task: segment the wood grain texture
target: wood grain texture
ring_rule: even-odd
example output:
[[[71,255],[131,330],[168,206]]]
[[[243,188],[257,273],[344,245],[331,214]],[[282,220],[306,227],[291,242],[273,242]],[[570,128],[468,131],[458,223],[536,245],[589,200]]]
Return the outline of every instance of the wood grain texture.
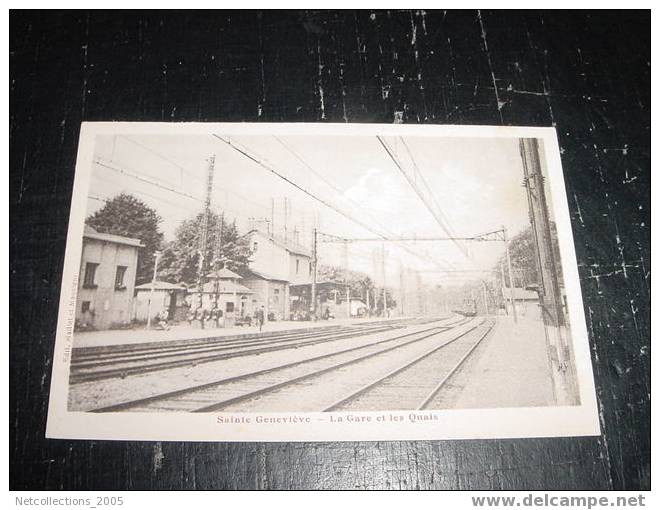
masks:
[[[13,12],[10,17],[10,299],[10,487],[14,489],[233,489],[245,488],[538,489],[641,489],[650,488],[650,12],[589,13],[396,11],[157,13],[87,12]],[[270,121],[385,122],[557,126],[589,330],[603,432],[602,437],[525,440],[284,444],[143,443],[46,440],[44,434],[59,294],[79,128],[84,120],[176,121]]]

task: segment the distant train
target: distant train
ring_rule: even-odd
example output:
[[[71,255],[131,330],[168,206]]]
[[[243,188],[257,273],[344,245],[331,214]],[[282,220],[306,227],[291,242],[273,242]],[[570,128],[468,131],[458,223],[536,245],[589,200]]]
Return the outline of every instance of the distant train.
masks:
[[[466,317],[473,317],[477,315],[477,310],[476,301],[473,299],[464,299],[461,309],[451,310],[455,313],[462,315]]]

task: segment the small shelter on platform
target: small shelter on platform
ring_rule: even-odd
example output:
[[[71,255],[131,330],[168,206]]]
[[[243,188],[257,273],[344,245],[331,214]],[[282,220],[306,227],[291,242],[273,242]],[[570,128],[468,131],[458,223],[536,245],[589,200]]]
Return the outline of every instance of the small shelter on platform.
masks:
[[[237,318],[252,315],[253,311],[250,297],[254,292],[239,282],[243,277],[228,269],[224,268],[208,273],[205,277],[205,281],[200,288],[196,286],[189,289],[188,299],[192,311],[197,310],[200,306],[206,310],[211,310],[217,307],[221,312],[221,325],[227,326],[233,326]]]
[[[188,307],[185,299],[187,291],[186,286],[179,284],[174,284],[161,281],[157,281],[152,283],[146,283],[135,287],[134,315],[134,319],[140,322],[147,321],[149,312],[154,319],[163,309],[168,310],[168,320],[178,321],[185,320],[188,311]]]

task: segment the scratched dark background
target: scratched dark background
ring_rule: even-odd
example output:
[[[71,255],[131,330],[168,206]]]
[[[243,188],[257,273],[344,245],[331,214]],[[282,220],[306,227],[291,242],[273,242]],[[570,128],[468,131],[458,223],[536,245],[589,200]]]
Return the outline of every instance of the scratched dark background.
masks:
[[[13,12],[10,16],[10,449],[12,489],[170,489],[306,488],[423,489],[649,489],[650,478],[650,12],[626,11],[616,13],[385,11],[147,13]],[[87,120],[167,121],[242,121],[359,122],[557,126],[591,345],[603,433],[601,437],[480,441],[269,444],[167,443],[45,440],[44,435],[59,294],[80,122]]]

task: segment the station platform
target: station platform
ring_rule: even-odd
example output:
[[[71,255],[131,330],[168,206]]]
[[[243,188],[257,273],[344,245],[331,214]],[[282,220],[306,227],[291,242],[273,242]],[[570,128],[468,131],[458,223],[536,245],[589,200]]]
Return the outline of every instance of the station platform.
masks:
[[[452,384],[455,390],[452,404],[453,408],[487,408],[548,406],[555,405],[552,378],[546,348],[544,326],[539,315],[534,312],[519,316],[517,325],[511,316],[498,316],[496,326],[492,333],[476,351],[474,356],[466,362]]]
[[[259,326],[240,326],[225,328],[209,328],[203,329],[192,327],[187,323],[172,325],[169,330],[140,328],[120,330],[87,331],[75,332],[73,336],[73,348],[171,341],[255,334],[259,333]],[[316,330],[323,328],[379,322],[384,322],[413,318],[411,317],[367,317],[363,318],[321,320],[316,322],[306,321],[273,321],[264,323],[261,333],[283,332],[301,330]]]

